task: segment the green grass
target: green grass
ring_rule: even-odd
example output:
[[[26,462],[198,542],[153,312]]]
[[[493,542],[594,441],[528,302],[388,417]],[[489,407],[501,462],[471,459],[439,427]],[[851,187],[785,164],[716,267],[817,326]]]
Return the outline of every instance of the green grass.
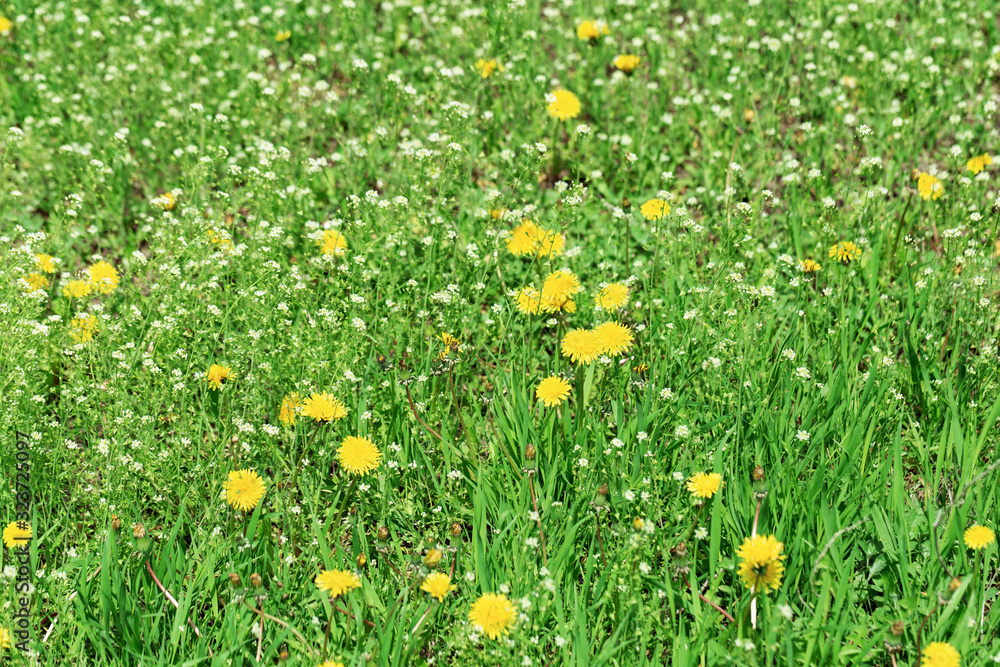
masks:
[[[0,204],[0,407],[3,526],[15,519],[15,431],[31,434],[33,663],[13,646],[0,652],[3,664],[81,665],[450,665],[888,665],[887,640],[900,644],[895,663],[915,665],[930,642],[949,642],[970,666],[1000,657],[997,546],[968,550],[962,533],[974,523],[996,528],[999,497],[996,166],[968,172],[969,158],[998,151],[996,99],[1000,28],[991,2],[770,3],[648,2],[189,2],[105,1],[0,4],[13,25],[0,39],[0,128]],[[755,598],[739,577],[737,551],[751,533],[759,501],[758,532],[784,542],[781,587]],[[636,337],[627,354],[574,363],[560,352],[564,334],[613,319]],[[575,312],[521,314],[515,294],[563,268],[580,277]],[[293,426],[278,420],[283,396],[323,391],[344,402],[347,417],[321,426],[301,413]],[[508,634],[491,640],[469,622],[470,607],[485,593],[505,593],[519,613]],[[524,218],[565,236],[564,255],[515,257],[504,240]],[[383,455],[375,473],[353,479],[338,462],[338,444],[349,435],[369,437]],[[267,492],[253,511],[237,512],[220,495],[233,469],[254,469]],[[121,276],[111,292],[69,299],[62,289],[102,258]],[[440,604],[420,589],[431,548],[456,587]],[[355,571],[362,586],[331,601],[312,581],[328,568]],[[580,116],[560,122],[546,112],[546,94],[562,87],[580,97]],[[534,395],[539,381],[554,373],[572,386],[567,403],[547,408]],[[604,283],[628,283],[628,305],[611,312],[593,308]],[[721,474],[722,489],[702,502],[684,484],[699,471]],[[0,627],[13,628],[17,580],[0,578]],[[24,284],[40,252],[58,261],[34,294]],[[581,20],[605,20],[610,34],[593,44],[576,38]],[[344,254],[324,258],[319,243],[328,228],[347,238]],[[924,200],[913,171],[937,175],[944,195]],[[664,192],[670,215],[647,221],[640,208]],[[861,257],[839,263],[827,253],[836,242],[856,243]],[[642,58],[630,78],[610,65],[620,52]],[[232,370],[219,392],[205,380],[212,363]],[[81,343],[73,319],[92,315],[97,331]],[[483,79],[474,64],[495,58],[504,68]],[[461,341],[448,352],[442,332]],[[148,545],[131,533],[142,522]]]

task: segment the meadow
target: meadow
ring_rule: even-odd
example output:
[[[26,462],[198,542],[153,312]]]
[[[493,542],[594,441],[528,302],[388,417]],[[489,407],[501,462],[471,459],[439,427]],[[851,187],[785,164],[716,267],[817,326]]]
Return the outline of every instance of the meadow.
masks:
[[[1000,35],[997,5],[985,0],[734,1],[606,0],[4,0],[0,5],[0,344],[0,664],[370,667],[392,665],[640,666],[987,665],[1000,662],[997,528],[1000,480],[998,267]]]

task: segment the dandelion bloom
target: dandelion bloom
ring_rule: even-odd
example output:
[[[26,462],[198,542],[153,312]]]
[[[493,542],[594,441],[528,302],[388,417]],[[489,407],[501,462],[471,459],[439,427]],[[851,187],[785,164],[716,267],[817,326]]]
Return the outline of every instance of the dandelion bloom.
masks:
[[[427,576],[420,588],[432,597],[436,598],[439,602],[443,602],[443,598],[451,591],[457,588],[455,585],[451,585],[451,581],[449,576],[443,573],[436,572]]]
[[[281,42],[288,40],[291,36],[291,31],[286,29],[286,30],[278,32],[275,37],[276,41]]]
[[[0,650],[7,649],[11,647],[11,638],[10,631],[4,627],[0,627]],[[0,24],[0,28],[3,28],[2,24]]]
[[[980,173],[987,166],[993,163],[992,157],[988,154],[984,154],[982,155],[973,157],[968,161],[966,166],[967,170],[975,174]]]
[[[343,663],[338,661],[328,660],[319,665],[318,667],[345,667]]]
[[[537,290],[530,286],[519,289],[515,296],[515,305],[518,311],[524,314],[537,314],[541,306],[541,296]]]
[[[628,75],[632,74],[639,64],[641,59],[638,56],[621,54],[616,57],[613,61],[614,67]]]
[[[706,473],[700,472],[693,475],[687,482],[687,489],[691,492],[693,496],[700,498],[712,498],[722,485],[722,476],[716,473]]]
[[[967,547],[976,550],[984,549],[995,541],[995,534],[993,530],[988,527],[979,525],[973,525],[964,532],[964,541]]]
[[[670,214],[671,210],[669,203],[662,199],[658,198],[654,198],[645,202],[640,208],[640,212],[646,220],[659,220]]]
[[[206,374],[206,378],[209,383],[209,387],[214,390],[219,390],[224,382],[228,380],[232,377],[232,372],[227,366],[218,364],[212,364]]]
[[[480,58],[475,64],[475,67],[483,79],[490,77],[495,72],[502,72],[504,69],[502,65],[493,59],[484,59]]]
[[[72,319],[70,323],[70,334],[77,343],[84,343],[90,341],[97,329],[98,320],[94,314],[87,314]]]
[[[580,362],[588,365],[602,354],[602,347],[600,339],[594,331],[583,329],[575,329],[566,333],[561,342],[562,355],[570,358],[572,362]]]
[[[342,441],[337,451],[340,464],[350,475],[365,475],[377,468],[382,458],[382,454],[379,450],[369,439],[363,437],[349,436]]]
[[[480,597],[472,606],[469,613],[469,620],[478,632],[484,633],[491,639],[496,640],[502,635],[507,635],[516,618],[517,612],[508,598],[502,594],[487,593]]]
[[[313,393],[303,404],[302,414],[312,418],[317,421],[324,421],[328,422],[341,419],[347,415],[347,409],[339,399],[335,399],[332,395],[325,392]]]
[[[941,181],[936,177],[925,172],[921,172],[918,177],[918,191],[921,197],[925,200],[938,200],[943,194],[944,190]]]
[[[6,17],[0,16],[0,34],[8,32],[13,26],[12,21]]]
[[[294,426],[296,419],[296,414],[302,403],[299,396],[295,391],[283,397],[280,407],[279,414],[279,421],[288,426]]]
[[[450,348],[454,348],[456,349],[460,347],[461,341],[450,334],[446,332],[442,332],[439,337],[439,340],[445,345]]]
[[[506,240],[507,251],[514,255],[519,256],[534,254],[537,247],[538,235],[540,231],[538,227],[531,220],[525,220],[512,230],[511,234]]]
[[[7,547],[12,549],[24,546],[32,538],[32,528],[30,522],[24,521],[12,521],[4,529],[2,535],[3,542]]]
[[[600,325],[594,329],[594,333],[598,336],[603,353],[614,356],[626,353],[633,346],[634,338],[631,329],[617,322],[612,321]]]
[[[559,405],[565,401],[571,390],[570,384],[563,378],[556,376],[551,376],[541,380],[536,389],[536,397],[543,402],[546,407],[551,407]]]
[[[239,470],[230,472],[224,486],[226,501],[229,505],[244,512],[255,508],[264,496],[266,492],[266,488],[261,477],[254,470]]]
[[[348,246],[347,241],[345,236],[336,230],[330,229],[325,231],[323,236],[319,243],[323,254],[338,256],[344,254]]]
[[[115,268],[105,261],[101,261],[88,268],[90,279],[94,289],[102,294],[109,294],[117,288],[120,278]]]
[[[40,290],[44,290],[49,283],[48,278],[41,274],[33,272],[28,274],[27,276],[22,276],[21,279],[27,287],[30,292],[34,292]]]
[[[580,112],[581,106],[579,98],[573,93],[566,90],[560,89],[546,96],[548,103],[547,108],[548,114],[560,120],[564,120],[576,118]]]
[[[321,592],[327,592],[334,598],[349,592],[361,586],[361,583],[357,575],[350,571],[334,570],[325,570],[314,578],[314,582]]]
[[[583,20],[577,27],[577,37],[581,40],[597,40],[600,36],[609,34],[609,30],[606,23],[602,21]]]
[[[539,257],[544,258],[552,256],[558,256],[564,254],[565,238],[561,233],[551,230],[539,230],[536,241],[536,252]]]
[[[91,294],[93,287],[91,283],[83,280],[70,280],[63,288],[62,295],[71,298],[85,298]]]
[[[541,306],[544,311],[548,313],[563,311],[570,313],[576,312],[577,308],[575,302],[569,297],[564,295],[560,296],[556,295],[543,293],[542,297]]]
[[[547,293],[558,296],[571,296],[583,291],[578,277],[573,272],[566,270],[559,270],[549,274],[544,280],[543,289],[543,294]]]
[[[784,545],[772,535],[748,537],[737,551],[737,555],[741,560],[738,571],[741,578],[747,587],[757,591],[775,590],[779,588],[784,570],[781,560],[785,558],[781,553]]]
[[[808,273],[813,273],[817,272],[821,269],[821,265],[815,261],[811,259],[807,259],[799,261],[799,267],[803,272]]]
[[[612,283],[607,285],[600,291],[595,299],[596,303],[596,307],[600,310],[615,310],[624,306],[627,302],[629,298],[629,288],[622,283]]]
[[[493,208],[489,210],[490,219],[497,220],[502,219],[508,210],[504,208]]]
[[[36,254],[35,257],[39,270],[50,274],[56,272],[54,259],[51,255],[43,254]]]
[[[835,259],[846,264],[853,260],[859,259],[863,251],[852,242],[848,241],[846,242],[840,242],[831,246],[828,255],[831,259]]]
[[[167,211],[173,210],[176,206],[177,201],[176,197],[173,193],[168,191],[152,199],[151,203],[162,210]]]
[[[947,642],[932,642],[924,648],[921,663],[921,667],[959,667],[961,658],[959,652]]]

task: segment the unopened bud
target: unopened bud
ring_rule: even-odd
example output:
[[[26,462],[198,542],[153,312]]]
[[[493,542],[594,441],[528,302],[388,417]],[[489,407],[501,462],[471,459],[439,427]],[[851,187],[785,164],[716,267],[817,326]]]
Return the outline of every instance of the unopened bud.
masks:
[[[367,563],[367,559],[364,553],[360,553],[357,558],[357,564],[359,569],[364,568]]]
[[[456,521],[452,523],[450,528],[450,532],[452,536],[457,537],[461,536],[463,532],[463,528],[462,524]]]
[[[122,528],[122,523],[120,519],[117,515],[112,515],[111,525],[113,530],[117,531]]]
[[[250,581],[252,587],[257,588],[261,588],[263,583],[261,576],[256,572],[251,574]]]
[[[953,593],[961,587],[962,583],[961,579],[957,578],[958,577],[953,577],[949,583],[949,592]]]
[[[631,201],[626,195],[622,200],[622,206],[623,210],[627,213],[631,210]]]
[[[533,444],[528,444],[525,450],[525,458],[524,471],[528,474],[532,474],[537,470],[536,449]]]
[[[439,549],[433,548],[428,551],[423,560],[424,565],[429,568],[434,568],[441,560],[444,554]]]
[[[231,583],[233,587],[240,587],[242,583],[240,576],[234,572],[229,574],[229,578]]]
[[[608,491],[608,487],[607,483],[603,483],[599,488],[593,502],[594,506],[598,508],[602,508],[608,505],[607,497]]]
[[[289,651],[287,647],[283,647],[279,654],[279,660],[283,662],[288,660],[290,656]]]
[[[141,522],[136,522],[138,523],[133,524],[132,530],[134,538],[139,539],[146,537],[146,530],[144,526]]]
[[[918,180],[920,175],[920,171],[917,169],[913,169],[910,174],[910,178],[913,180]]]
[[[388,528],[384,526],[379,526],[377,533],[377,539],[381,542],[387,541],[389,537],[389,533]]]
[[[890,632],[895,636],[899,636],[903,634],[905,627],[904,621],[902,619],[898,619],[893,622],[890,628]]]
[[[533,444],[529,444],[525,451],[525,458],[529,460],[533,460],[536,455],[536,449]]]
[[[753,488],[754,494],[757,499],[762,499],[766,497],[768,492],[768,487],[765,478],[765,472],[763,466],[757,465],[753,472]]]
[[[763,481],[765,476],[765,472],[763,467],[761,465],[757,465],[753,472],[753,477],[754,481]]]

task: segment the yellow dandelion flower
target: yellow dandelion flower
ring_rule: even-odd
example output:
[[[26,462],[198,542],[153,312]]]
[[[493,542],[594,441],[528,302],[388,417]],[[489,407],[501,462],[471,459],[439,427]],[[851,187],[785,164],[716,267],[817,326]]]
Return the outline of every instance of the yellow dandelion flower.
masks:
[[[821,265],[815,261],[811,259],[807,259],[799,261],[799,266],[800,270],[806,273],[813,273],[817,272],[821,269]]]
[[[988,154],[981,154],[983,155],[973,157],[968,161],[966,166],[967,170],[975,174],[977,174],[984,170],[986,166],[991,165],[993,162],[992,157]]]
[[[4,627],[0,627],[0,650],[5,649],[11,648],[11,635],[9,630]],[[2,23],[0,23],[0,31],[1,33],[3,28]]]
[[[286,29],[286,30],[278,32],[275,37],[276,41],[281,42],[288,40],[291,36],[291,31]]]
[[[439,337],[439,340],[445,345],[450,348],[459,348],[461,344],[461,341],[453,336],[446,332],[442,332]]]
[[[581,106],[579,98],[573,93],[566,90],[561,89],[553,92],[546,96],[548,101],[547,110],[550,115],[560,120],[564,120],[576,118],[581,110]]]
[[[435,572],[427,576],[420,588],[430,596],[436,598],[439,602],[443,602],[444,597],[451,591],[458,587],[451,584],[450,577],[443,573]]]
[[[552,230],[541,230],[538,234],[537,239],[536,252],[539,257],[544,258],[552,256],[559,256],[564,254],[565,238],[563,234]]]
[[[96,316],[92,314],[85,314],[72,319],[70,323],[70,334],[77,343],[85,343],[90,341],[97,329],[98,321]]]
[[[786,557],[781,554],[784,545],[772,535],[748,537],[737,551],[737,555],[741,560],[738,571],[739,575],[747,587],[757,591],[777,590],[780,586],[784,568],[781,561]]]
[[[90,295],[93,289],[93,286],[90,282],[82,280],[72,280],[67,282],[62,291],[63,296],[71,298],[84,298]]]
[[[924,172],[920,172],[918,178],[918,191],[921,197],[925,200],[937,200],[943,195],[944,189],[941,181],[937,177]]]
[[[600,325],[593,330],[598,338],[601,346],[602,353],[614,356],[620,355],[626,353],[632,346],[634,341],[634,337],[631,329],[617,322],[610,321]]]
[[[324,232],[323,238],[318,241],[323,254],[337,256],[344,254],[348,246],[346,237],[335,229],[329,229]]]
[[[600,338],[593,330],[575,329],[566,333],[561,342],[562,355],[570,358],[572,362],[577,362],[588,364],[597,359],[602,353],[602,346]]]
[[[598,310],[615,310],[624,306],[629,301],[629,288],[622,283],[612,283],[607,285],[599,292],[595,298],[596,306]]]
[[[208,380],[210,389],[217,390],[221,389],[222,384],[232,377],[232,371],[228,366],[217,364],[212,364],[206,374],[206,379]]]
[[[687,482],[687,488],[692,495],[699,498],[712,498],[722,485],[722,476],[716,473],[708,473],[700,472],[693,475]]]
[[[671,208],[668,202],[659,198],[653,198],[645,202],[640,208],[640,212],[646,220],[659,220],[670,214]]]
[[[536,251],[539,229],[531,220],[526,220],[513,229],[511,234],[506,240],[507,251],[516,256],[521,256],[533,254]]]
[[[516,618],[517,613],[513,605],[505,595],[488,593],[480,597],[472,606],[469,613],[469,620],[477,631],[486,635],[491,639],[496,640],[502,635],[507,635]]]
[[[961,657],[958,651],[948,643],[944,642],[932,642],[924,648],[921,663],[921,667],[960,667]]]
[[[601,35],[606,35],[610,33],[607,24],[603,21],[598,21],[584,20],[577,26],[577,35],[578,39],[586,41],[599,39]]]
[[[483,79],[489,78],[494,72],[503,72],[504,70],[503,66],[494,59],[484,59],[480,58],[475,64],[475,68],[480,74]]]
[[[558,270],[547,275],[544,281],[542,291],[543,295],[549,295],[557,297],[570,296],[575,295],[583,290],[578,277],[573,272],[566,270]]]
[[[493,208],[488,211],[491,219],[495,220],[499,220],[503,218],[506,213],[507,209],[501,208]]]
[[[150,200],[150,203],[164,211],[171,211],[176,207],[177,199],[173,192],[168,191]]]
[[[964,532],[964,541],[967,547],[976,550],[984,549],[995,541],[995,532],[987,526],[973,525]]]
[[[12,549],[24,546],[29,542],[33,535],[31,523],[27,521],[11,521],[4,529],[2,535],[3,542],[7,547]]]
[[[20,280],[22,281],[30,292],[34,292],[39,290],[43,290],[48,286],[49,282],[48,278],[42,274],[33,272],[28,274],[27,276],[22,276]]]
[[[36,254],[35,256],[37,265],[42,272],[51,274],[56,272],[54,257],[46,254]]]
[[[334,570],[325,570],[315,577],[314,582],[320,591],[329,593],[331,597],[336,598],[361,586],[361,582],[357,575],[350,571]]]
[[[536,398],[541,401],[547,407],[551,407],[559,405],[564,402],[570,393],[571,389],[570,384],[563,378],[556,376],[550,376],[541,380],[536,389]]]
[[[541,306],[541,297],[538,291],[529,286],[519,289],[515,296],[515,304],[518,311],[524,314],[537,314]]]
[[[575,302],[568,296],[544,295],[543,293],[541,307],[546,313],[552,313],[562,311],[573,313],[577,310]]]
[[[280,407],[279,414],[279,421],[288,426],[294,426],[298,409],[302,407],[302,403],[299,396],[295,391],[283,397]]]
[[[0,16],[0,34],[4,34],[10,31],[13,26],[12,21],[6,17]]]
[[[853,260],[859,259],[863,251],[852,242],[840,242],[831,246],[828,255],[831,259],[835,259],[846,264]]]
[[[88,268],[90,279],[94,290],[102,294],[108,294],[112,292],[117,288],[120,279],[119,275],[114,267],[105,261],[101,261]]]
[[[331,660],[327,660],[317,667],[345,667],[343,662],[335,661]]]
[[[621,54],[616,57],[613,61],[614,67],[626,74],[631,75],[638,66],[641,60],[638,56]]]
[[[350,475],[365,475],[374,470],[378,467],[382,458],[382,454],[376,446],[368,439],[363,437],[349,436],[342,441],[337,451],[339,463]]]
[[[315,393],[305,400],[301,413],[317,421],[323,421],[327,422],[334,421],[341,419],[347,415],[347,410],[343,403],[332,395],[325,392]]]
[[[261,477],[254,470],[237,470],[229,472],[227,480],[224,485],[225,497],[227,503],[231,506],[244,512],[255,508],[264,496],[266,492],[266,487]]]

